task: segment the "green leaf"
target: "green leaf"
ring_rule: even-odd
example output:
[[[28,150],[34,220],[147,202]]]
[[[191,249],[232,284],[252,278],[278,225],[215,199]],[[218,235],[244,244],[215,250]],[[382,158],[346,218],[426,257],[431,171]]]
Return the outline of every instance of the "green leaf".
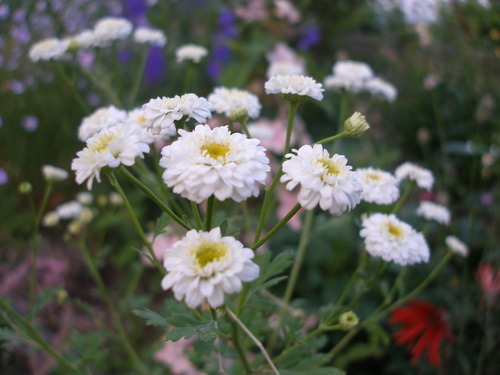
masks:
[[[270,262],[271,252],[267,250],[261,257],[256,259],[255,262],[259,265],[260,269],[260,274],[257,280],[252,283],[252,287],[248,295],[249,296],[265,287],[275,284],[281,280],[277,280],[268,284],[265,283],[275,276],[282,272],[293,263],[291,259],[293,254],[293,253],[290,249],[289,251],[285,251],[279,254]]]
[[[328,354],[317,354],[309,358],[307,358],[298,363],[294,368],[294,370],[301,370],[301,371],[310,369],[312,368],[321,366],[326,363],[330,361],[332,357],[332,355]]]
[[[166,318],[167,325],[168,324],[175,327],[166,334],[166,340],[177,341],[183,337],[187,339],[200,331],[200,339],[205,342],[214,341],[218,334],[215,323],[213,320],[206,322],[200,321],[188,315],[182,314],[174,314],[170,317]]]
[[[229,226],[229,221],[228,219],[224,219],[219,226],[222,236],[225,236]]]
[[[165,213],[163,213],[157,220],[155,224],[154,233],[154,238],[155,238],[163,232],[168,225],[170,221],[170,217]]]
[[[166,318],[166,322],[170,325],[176,327],[181,327],[200,326],[204,324],[204,322],[202,322],[188,315],[175,313],[170,317]]]
[[[283,375],[346,375],[345,371],[335,367],[322,367],[324,368],[320,368],[305,370],[280,370],[280,374]]]
[[[171,330],[172,331],[167,332],[165,339],[167,341],[171,341],[175,342],[181,339],[182,338],[188,339],[198,332],[199,327],[197,326],[192,326],[190,327],[176,327]]]
[[[217,338],[218,334],[218,332],[216,326],[215,321],[212,320],[206,324],[204,329],[203,330],[200,334],[200,340],[204,342],[208,342],[213,341]]]
[[[160,327],[164,327],[168,326],[166,319],[162,317],[162,316],[155,312],[146,308],[142,310],[136,309],[132,311],[134,314],[145,319],[146,319],[146,324],[149,325]]]

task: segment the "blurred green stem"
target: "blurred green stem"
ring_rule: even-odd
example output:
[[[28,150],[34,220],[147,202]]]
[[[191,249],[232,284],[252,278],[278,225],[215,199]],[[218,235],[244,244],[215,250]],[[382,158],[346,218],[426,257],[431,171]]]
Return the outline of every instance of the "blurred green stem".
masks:
[[[249,139],[252,138],[249,132],[246,121],[240,121],[240,123],[245,133]]]
[[[198,230],[201,230],[203,227],[201,220],[201,217],[196,202],[192,201],[191,202],[191,206],[194,218],[195,218],[196,225]]]
[[[139,65],[137,70],[135,80],[131,92],[129,99],[129,108],[133,108],[136,100],[140,85],[142,81],[144,71],[148,56],[149,52],[149,45],[145,43],[142,48]]]
[[[36,292],[37,274],[37,261],[38,251],[40,243],[39,233],[41,220],[44,212],[52,189],[53,183],[52,181],[47,181],[45,187],[43,195],[42,201],[38,210],[35,210],[36,214],[34,218],[34,226],[32,244],[33,257],[31,265],[30,284],[30,294],[29,304],[28,321],[32,321],[34,314],[34,306],[36,301],[36,297],[37,291]]]
[[[325,138],[321,140],[314,143],[315,144],[322,144],[337,140],[347,136],[347,134],[345,131],[331,137]],[[333,153],[333,148],[332,151]]]
[[[110,85],[109,80],[105,77],[106,73],[102,74],[98,77],[97,77],[91,72],[82,66],[79,66],[82,72],[89,80],[93,84],[97,87],[106,95],[113,105],[119,108],[123,108],[120,100]]]
[[[410,181],[405,190],[396,204],[393,208],[391,212],[391,214],[397,214],[403,204],[407,199],[414,186],[416,185],[415,181],[411,180]]]
[[[212,223],[214,214],[215,200],[215,195],[213,195],[208,198],[207,203],[207,210],[206,214],[205,227],[206,231],[210,231],[212,228]]]
[[[152,247],[151,242],[147,240],[146,236],[141,226],[133,208],[130,203],[125,193],[121,187],[113,172],[108,174],[111,183],[123,199],[126,208],[131,218],[135,228],[141,239],[143,243],[147,248],[152,259],[151,259],[153,263],[159,271],[161,275],[165,275],[167,273],[159,261]]]
[[[20,315],[11,307],[9,303],[2,298],[0,298],[0,307],[7,312],[2,315],[4,319],[11,327],[11,328],[17,331],[21,334],[19,330],[6,314],[12,315],[19,325],[24,329],[31,339],[33,339],[37,345],[48,353],[58,361],[68,370],[73,373],[79,369],[63,357],[44,340],[33,327],[33,326]]]
[[[344,122],[346,118],[346,113],[348,112],[349,102],[350,96],[349,98],[349,93],[345,90],[342,89],[341,94],[340,105],[339,118],[337,128],[337,133],[339,134],[343,133],[344,127]],[[338,145],[340,137],[339,139],[338,137],[332,145],[330,151],[331,154],[333,154]]]
[[[82,97],[77,89],[76,89],[74,81],[68,76],[59,61],[53,59],[56,71],[59,76],[66,84],[69,88],[75,99],[85,114],[86,115],[92,112]]]
[[[194,74],[195,64],[194,62],[189,61],[186,73],[183,91],[183,94],[189,93],[188,92]]]

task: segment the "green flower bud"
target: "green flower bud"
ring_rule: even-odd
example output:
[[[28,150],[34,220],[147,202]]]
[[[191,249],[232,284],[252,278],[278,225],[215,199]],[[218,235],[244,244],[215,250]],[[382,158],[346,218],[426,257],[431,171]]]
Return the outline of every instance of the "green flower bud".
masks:
[[[25,181],[26,182],[21,182],[19,185],[18,190],[20,194],[28,194],[32,192],[32,186],[29,182]]]
[[[359,322],[359,320],[357,316],[354,312],[350,311],[344,313],[340,315],[339,320],[339,324],[340,328],[347,331],[355,327]]]
[[[242,123],[247,121],[249,116],[248,115],[248,110],[242,107],[236,107],[230,111],[230,115],[229,117],[231,121]]]
[[[367,122],[365,117],[358,112],[355,112],[351,117],[345,120],[344,127],[345,131],[349,137],[357,138],[361,136],[364,132],[370,128],[369,124]]]

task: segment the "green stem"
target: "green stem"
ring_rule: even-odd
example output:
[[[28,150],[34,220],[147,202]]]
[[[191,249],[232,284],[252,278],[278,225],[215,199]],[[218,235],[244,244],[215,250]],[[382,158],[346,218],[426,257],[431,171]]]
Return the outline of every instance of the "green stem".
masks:
[[[122,108],[121,102],[117,95],[112,89],[109,84],[109,80],[105,78],[101,77],[97,77],[84,67],[80,66],[82,72],[91,82],[93,84],[99,88],[108,98],[112,104],[119,108]]]
[[[240,121],[240,123],[244,131],[248,138],[252,138],[249,131],[247,126],[246,121]]]
[[[129,105],[129,108],[133,108],[142,79],[144,70],[146,64],[149,51],[149,45],[145,44],[143,48],[135,79],[134,84],[131,90]]]
[[[344,126],[344,122],[346,118],[346,114],[348,110],[349,98],[349,94],[347,91],[343,90],[342,89],[341,96],[340,110],[339,113],[338,128],[337,133],[341,134],[343,132]],[[339,139],[338,137],[332,145],[330,151],[331,154],[334,154],[335,149],[337,148],[340,137]]]
[[[195,63],[189,62],[188,61],[188,65],[186,74],[185,78],[184,87],[183,93],[188,93],[188,92],[192,78],[194,73],[194,69]]]
[[[299,204],[296,204],[287,214],[283,219],[279,222],[263,237],[258,241],[254,243],[251,247],[252,250],[256,250],[273,236],[303,207]]]
[[[143,374],[147,374],[147,370],[132,346],[126,334],[121,321],[120,316],[116,308],[114,303],[111,299],[108,291],[101,277],[94,260],[83,240],[79,247],[83,250],[85,261],[95,282],[104,298],[112,318],[114,324],[120,339],[121,344],[139,372]]]
[[[153,263],[163,276],[167,273],[162,266],[155,254],[150,241],[147,240],[146,236],[132,207],[125,193],[121,187],[113,172],[108,174],[111,183],[115,188],[122,198],[125,206],[132,220],[133,224],[143,243],[147,248],[152,259]]]
[[[166,213],[180,225],[184,228],[188,230],[192,229],[185,221],[180,218],[155,194],[143,183],[130,173],[124,166],[119,166],[118,170],[121,174],[136,186],[152,200]]]
[[[343,138],[347,136],[347,133],[344,131],[333,136],[326,138],[323,139],[314,143],[315,144],[322,144],[337,140]]]
[[[234,346],[238,354],[239,359],[243,366],[246,373],[247,374],[252,374],[252,371],[244,351],[242,347],[239,339],[238,328],[234,320],[229,320],[229,321],[231,328],[231,334],[233,341]]]
[[[206,231],[210,231],[212,228],[212,223],[214,212],[215,200],[215,196],[213,195],[208,198],[207,203],[207,211],[206,216],[205,227]]]
[[[291,133],[292,133],[295,115],[295,114],[300,103],[298,102],[289,101],[289,111],[288,118],[287,131],[285,143],[284,154],[284,159],[282,160],[285,160],[286,154],[289,152],[290,148]]]
[[[87,104],[85,102],[76,88],[73,81],[66,73],[64,69],[61,65],[59,61],[54,60],[54,64],[56,68],[56,71],[60,78],[66,83],[74,97],[77,102],[85,114],[89,114],[91,111]]]
[[[14,318],[23,328],[37,344],[40,348],[44,350],[48,353],[63,365],[68,371],[74,372],[78,370],[78,368],[63,357],[46,342],[38,333],[32,326],[28,321],[27,321],[20,315],[2,298],[0,298],[0,307],[8,313],[14,317]]]
[[[203,227],[200,214],[196,202],[192,201],[190,201],[193,214],[195,218],[197,229],[201,230]]]
[[[393,208],[391,212],[391,214],[397,214],[399,210],[403,204],[407,199],[414,186],[416,185],[415,181],[411,180],[410,181],[405,190],[401,196],[399,200]]]

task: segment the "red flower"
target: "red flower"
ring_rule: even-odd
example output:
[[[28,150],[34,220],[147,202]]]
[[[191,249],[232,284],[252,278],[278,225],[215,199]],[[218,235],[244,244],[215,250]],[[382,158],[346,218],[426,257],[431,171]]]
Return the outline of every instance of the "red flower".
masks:
[[[449,340],[453,339],[453,335],[449,332],[449,325],[444,316],[444,311],[436,308],[431,304],[422,300],[412,300],[407,306],[393,309],[389,321],[394,324],[400,324],[404,327],[393,335],[397,345],[403,345],[407,344],[411,351],[412,357],[412,365],[416,363],[422,356],[425,352],[429,363],[434,367],[439,367],[441,363],[440,358],[440,346],[444,337]]]
[[[481,286],[486,297],[487,302],[490,303],[500,294],[500,272],[497,272],[496,276],[494,276],[493,269],[490,264],[479,265],[476,276],[481,285]]]

